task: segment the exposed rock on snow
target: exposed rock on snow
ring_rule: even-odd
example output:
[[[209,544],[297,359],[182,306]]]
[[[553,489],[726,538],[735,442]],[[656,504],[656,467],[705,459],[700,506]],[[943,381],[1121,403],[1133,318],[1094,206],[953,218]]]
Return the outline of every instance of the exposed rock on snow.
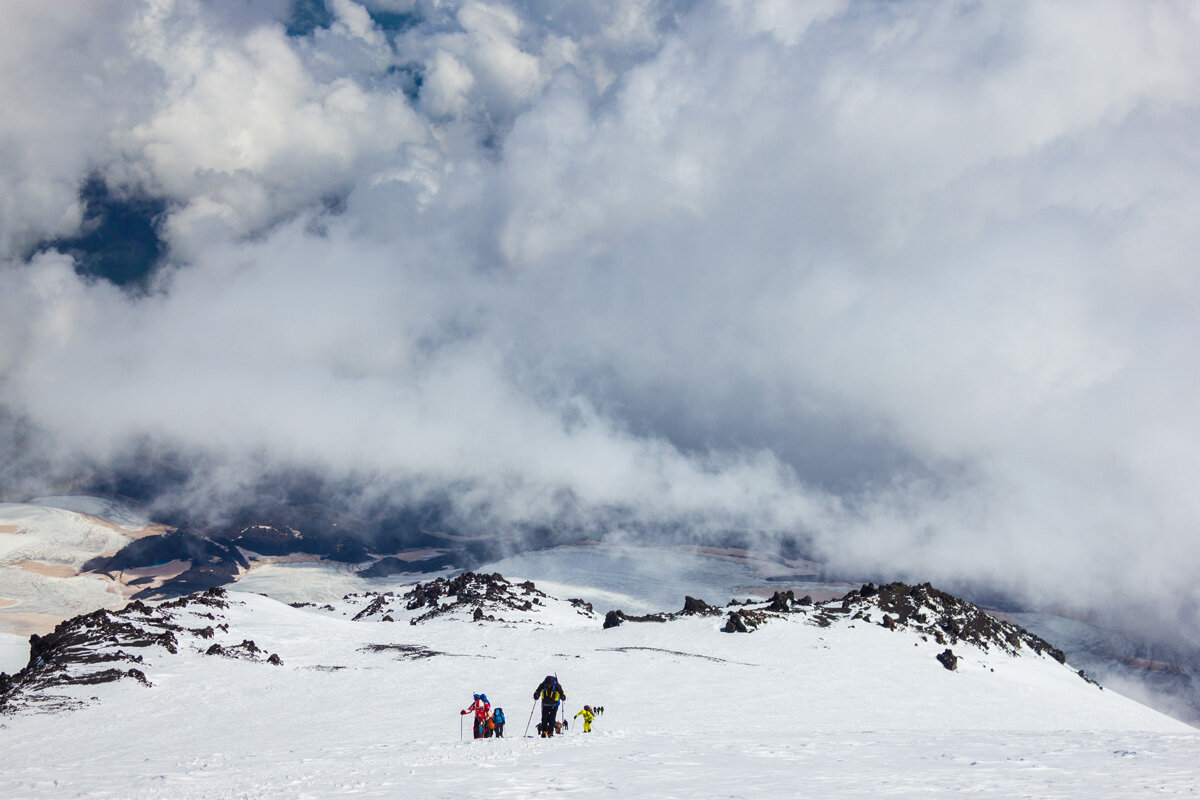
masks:
[[[67,689],[130,678],[149,685],[146,655],[152,652],[178,654],[184,648],[199,654],[281,665],[283,661],[231,626],[227,613],[232,602],[222,589],[215,588],[153,606],[136,600],[118,612],[99,611],[62,622],[49,636],[32,636],[29,664],[12,678],[0,674],[0,711],[51,710],[76,706],[85,701]],[[1063,663],[1063,654],[1047,642],[1010,623],[994,619],[975,606],[924,584],[917,586],[895,583],[880,587],[868,584],[836,600],[813,604],[808,597],[797,600],[792,591],[778,592],[763,602],[716,607],[689,595],[679,612],[634,616],[615,610],[605,614],[604,629],[630,622],[702,622],[705,617],[727,615],[721,631],[750,633],[773,621],[785,620],[813,627],[848,629],[862,623],[942,645],[966,646],[981,654],[996,650],[1013,657],[1030,653]],[[320,606],[302,603],[295,606],[364,623],[408,622],[413,625],[438,620],[501,624],[508,627],[573,626],[599,618],[591,605],[581,600],[559,600],[539,590],[532,582],[513,583],[499,574],[467,573],[413,585],[405,591],[346,595],[341,601]],[[390,652],[403,659],[423,659],[452,654],[414,643],[382,643],[359,648],[372,652]],[[956,671],[961,658],[947,647],[937,658],[947,670]],[[664,649],[667,654],[696,655]],[[632,649],[658,650],[640,645]]]
[[[813,624],[819,610],[764,611],[769,602],[724,608],[721,616],[681,615],[660,624],[601,630],[599,617],[566,600],[526,593],[520,582],[464,579],[456,591],[486,597],[489,583],[533,607],[467,602],[419,626],[396,624],[457,600],[458,595],[407,586],[383,597],[386,611],[351,619],[374,602],[376,594],[297,608],[250,593],[207,594],[161,604],[135,604],[113,619],[153,633],[171,633],[178,652],[157,645],[116,647],[143,657],[143,663],[99,663],[87,669],[139,669],[155,687],[145,691],[135,679],[52,690],[74,700],[98,702],[59,720],[22,714],[0,719],[0,796],[37,798],[112,796],[143,798],[289,796],[300,786],[313,795],[472,797],[484,769],[488,786],[521,798],[583,793],[605,785],[620,797],[787,797],[795,794],[798,774],[828,797],[951,796],[987,787],[1003,796],[1118,798],[1141,796],[1148,785],[1160,794],[1185,794],[1194,787],[1200,738],[1192,731],[1113,692],[1099,692],[1049,657],[1016,657],[993,648],[989,655],[967,641],[954,646],[958,671],[949,674],[934,658],[943,650],[915,625],[883,629],[878,608],[834,605],[827,628]],[[524,738],[531,690],[544,674],[560,674],[569,696],[568,720],[583,700],[609,707],[586,736],[574,724],[565,739]],[[472,742],[462,710],[473,692],[483,692],[509,712],[506,738]],[[286,667],[204,655],[214,643],[227,650],[247,641],[282,654]],[[727,636],[718,632],[728,611],[769,615],[754,636]],[[570,585],[551,594],[578,596],[586,587]],[[498,620],[471,623],[476,608]],[[181,630],[149,626],[157,618]],[[420,594],[426,604],[406,609]]]
[[[689,596],[685,596],[684,605],[680,614],[685,615],[718,615],[722,613],[721,609],[711,606],[702,600]]]
[[[447,656],[452,654],[431,649],[420,645],[410,644],[371,644],[361,649],[367,652],[385,652],[394,654],[397,658],[410,660],[431,658],[437,656]]]
[[[558,619],[565,615],[595,619],[596,615],[590,604],[577,600],[558,600],[537,589],[533,582],[512,583],[496,572],[492,574],[465,572],[450,578],[440,577],[432,581],[416,584],[404,592],[372,592],[347,594],[339,603],[323,606],[325,610],[349,616],[356,621],[404,621],[416,625],[442,618],[475,622],[497,622],[501,623],[532,622],[540,624],[551,618]]]
[[[996,619],[971,603],[936,589],[927,583],[915,586],[896,582],[881,586],[869,583],[836,599],[814,604],[808,595],[797,600],[793,591],[778,591],[764,603],[732,603],[724,609],[713,607],[692,597],[686,597],[683,611],[677,614],[630,616],[618,610],[608,612],[603,625],[608,628],[627,622],[653,621],[662,622],[686,615],[729,613],[722,630],[729,633],[749,633],[771,620],[799,614],[812,625],[827,627],[839,621],[872,623],[893,631],[912,630],[942,645],[971,644],[985,652],[996,649],[1015,656],[1025,652],[1048,656],[1063,664],[1066,655],[1045,640],[1014,624]],[[954,669],[953,653],[942,662],[951,661],[946,669]]]
[[[743,633],[750,632],[740,613],[736,611],[732,611],[729,616],[723,631],[729,633],[739,632]]]
[[[151,607],[136,600],[119,611],[100,610],[61,622],[50,635],[30,637],[30,657],[27,666],[11,677],[0,673],[0,713],[10,714],[21,711],[53,711],[78,707],[86,702],[76,695],[62,693],[72,687],[106,683],[129,678],[146,685],[151,684],[142,668],[148,653],[156,650],[174,655],[184,647],[208,654],[281,664],[278,655],[269,655],[248,639],[233,645],[201,642],[228,634],[229,624],[220,621],[218,613],[230,605],[223,590],[216,588]]]
[[[356,574],[364,578],[380,578],[395,575],[429,573],[453,568],[460,559],[453,554],[441,554],[425,558],[407,560],[394,556],[387,556],[376,561],[367,568],[359,570]]]
[[[615,627],[625,622],[665,622],[686,616],[705,616],[720,615],[724,613],[722,608],[712,606],[702,600],[689,596],[685,596],[682,610],[674,613],[654,613],[643,615],[629,615],[618,609],[607,612],[603,625],[605,629]]]
[[[618,609],[607,612],[602,628],[610,628],[615,627],[625,622],[664,622],[674,618],[674,615],[663,614],[629,615]]]
[[[973,604],[936,589],[927,583],[915,586],[898,582],[879,587],[869,584],[848,593],[841,601],[841,608],[870,622],[875,611],[882,612],[886,619],[880,619],[880,624],[891,629],[906,627],[918,630],[942,644],[970,643],[986,651],[995,648],[1017,656],[1023,649],[1041,655],[1048,655],[1060,663],[1065,663],[1065,655],[1047,641],[1011,623],[1000,621]]]

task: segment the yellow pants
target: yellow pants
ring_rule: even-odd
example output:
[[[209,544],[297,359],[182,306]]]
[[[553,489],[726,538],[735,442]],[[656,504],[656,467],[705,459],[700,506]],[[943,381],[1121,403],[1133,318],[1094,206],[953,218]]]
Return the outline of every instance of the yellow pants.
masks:
[[[586,732],[591,732],[591,722],[585,720],[584,725],[583,731]]]

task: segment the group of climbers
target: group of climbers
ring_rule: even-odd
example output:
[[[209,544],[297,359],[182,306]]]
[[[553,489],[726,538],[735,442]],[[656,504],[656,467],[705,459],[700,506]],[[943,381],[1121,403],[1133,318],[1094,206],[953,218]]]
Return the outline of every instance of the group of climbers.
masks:
[[[549,738],[567,729],[566,715],[559,721],[558,716],[559,709],[566,699],[566,694],[556,675],[547,675],[532,695],[535,703],[540,699],[542,708],[541,720],[536,729],[540,737]],[[474,713],[473,738],[503,738],[505,720],[503,710],[498,707],[492,712],[486,694],[475,694],[473,702],[468,708],[461,710],[460,715]],[[575,716],[584,718],[584,733],[591,732],[591,726],[595,717],[603,713],[603,707],[585,705]]]
[[[460,710],[460,715],[464,715],[474,712],[473,738],[503,738],[505,720],[503,709],[498,707],[492,712],[486,694],[474,694],[472,704],[466,709]]]

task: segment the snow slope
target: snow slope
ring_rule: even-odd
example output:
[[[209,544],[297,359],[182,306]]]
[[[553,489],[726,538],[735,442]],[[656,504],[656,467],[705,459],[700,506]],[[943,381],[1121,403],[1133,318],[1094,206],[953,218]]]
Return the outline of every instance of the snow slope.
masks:
[[[115,524],[109,524],[75,511],[32,504],[18,504],[2,503],[0,507],[0,526],[4,526],[0,538],[0,562],[31,561],[79,568],[89,559],[101,553],[116,551],[132,540],[131,536]]]
[[[676,798],[737,797],[933,797],[967,793],[981,797],[1100,798],[1193,795],[1200,780],[1200,732],[1082,679],[1047,655],[1012,655],[957,642],[958,671],[948,671],[935,658],[945,648],[913,628],[891,629],[843,614],[820,628],[815,609],[773,617],[750,634],[722,633],[723,614],[601,628],[601,612],[535,594],[517,594],[527,608],[484,600],[455,605],[456,595],[408,609],[411,599],[363,594],[319,606],[294,608],[258,595],[230,592],[228,609],[190,604],[166,612],[180,628],[178,654],[145,647],[140,668],[153,686],[130,680],[67,689],[77,699],[97,698],[79,711],[2,717],[0,797],[241,798],[594,796]],[[607,707],[590,735],[577,730],[551,740],[521,738],[537,682],[552,671],[561,676],[572,715],[586,702]],[[474,742],[459,740],[460,710],[480,690],[507,712],[509,738]],[[255,661],[204,655],[214,642],[230,648],[248,638],[264,651]],[[211,641],[184,631],[217,625]],[[151,619],[156,612],[131,610],[126,619]],[[282,667],[264,662],[265,653],[278,653]],[[473,621],[475,605],[494,620]]]
[[[120,607],[126,601],[117,585],[102,576],[77,574],[84,563],[97,555],[115,552],[131,541],[140,530],[123,527],[125,523],[139,522],[132,514],[121,513],[116,522],[76,511],[34,503],[24,504],[0,504],[0,633],[27,635],[31,632],[47,630],[64,617],[105,607]],[[113,511],[116,507],[90,498],[71,498],[85,504],[89,512]]]

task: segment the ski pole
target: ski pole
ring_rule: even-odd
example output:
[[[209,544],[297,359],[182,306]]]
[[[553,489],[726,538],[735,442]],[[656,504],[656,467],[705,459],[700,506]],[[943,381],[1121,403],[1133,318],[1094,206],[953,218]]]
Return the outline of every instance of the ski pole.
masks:
[[[562,699],[559,700],[559,707],[562,713],[563,728],[564,732],[569,731],[566,714],[565,703],[565,695],[562,691],[561,685],[556,672],[554,674],[556,687],[555,685],[556,692],[563,695]]]
[[[463,740],[463,724],[464,716],[460,714],[460,744]]]
[[[525,737],[523,738],[528,738],[528,729],[532,719],[535,710],[537,705],[537,698],[535,698],[531,709],[531,713],[525,730]]]

